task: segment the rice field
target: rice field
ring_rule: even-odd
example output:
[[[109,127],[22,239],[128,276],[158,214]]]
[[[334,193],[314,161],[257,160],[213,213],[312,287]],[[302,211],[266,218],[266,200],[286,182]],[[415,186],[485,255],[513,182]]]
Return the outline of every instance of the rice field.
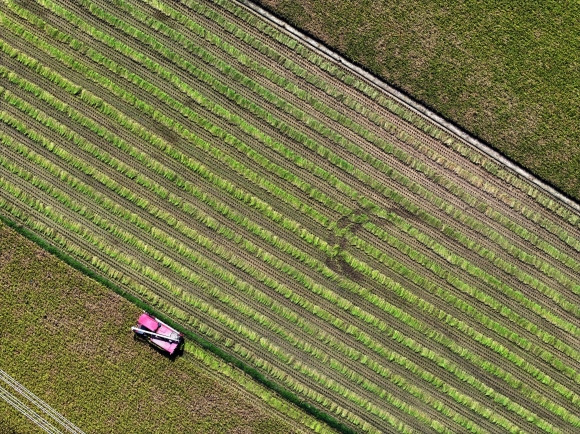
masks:
[[[3,0],[0,4],[0,213],[37,233],[50,243],[283,387],[343,432],[569,432],[579,428],[580,213],[540,191],[534,185],[402,105],[380,90],[233,1],[79,0],[75,2]]]

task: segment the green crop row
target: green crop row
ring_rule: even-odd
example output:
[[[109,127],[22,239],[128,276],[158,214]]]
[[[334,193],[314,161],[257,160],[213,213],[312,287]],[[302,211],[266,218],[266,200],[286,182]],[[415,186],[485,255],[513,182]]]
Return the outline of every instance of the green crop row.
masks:
[[[345,253],[343,257],[350,265],[358,271],[370,277],[404,299],[414,303],[419,303],[423,311],[455,328],[486,347],[493,350],[527,372],[543,384],[549,385],[573,403],[580,404],[580,400],[578,396],[566,387],[556,382],[536,367],[515,354],[495,341],[474,330],[464,322],[457,319],[414,295],[385,276],[349,254]],[[370,246],[361,247],[365,242],[353,236],[350,240],[352,244],[368,251],[381,262],[388,263],[390,267],[429,291],[444,299],[498,334],[516,343],[531,354],[538,355],[578,382],[578,376],[551,354],[540,347],[533,345],[483,314],[446,291],[418,275],[414,274],[403,266],[387,258],[383,251],[375,249]],[[515,388],[520,389],[539,403],[542,397],[502,369],[458,346],[445,337],[419,324],[415,327],[461,356],[481,366],[485,370],[502,379]],[[558,345],[554,344],[557,348],[564,343],[558,340]]]
[[[143,227],[145,226],[144,224],[140,224],[136,222],[136,223],[139,227]],[[131,243],[132,242],[128,239],[124,239],[125,242],[127,242]],[[369,386],[368,384],[367,387],[374,387],[371,382]],[[168,261],[164,260],[164,264],[167,265],[167,262]],[[224,295],[220,296],[220,300],[224,301],[223,300],[222,296]],[[47,162],[45,162],[43,166],[47,166]],[[217,296],[219,296],[215,293],[214,293],[211,295]],[[183,247],[181,247],[180,250],[181,252],[183,249]],[[343,370],[340,372],[344,371],[344,368],[341,368]],[[466,422],[467,425],[468,423],[468,421],[464,421]],[[439,406],[442,404],[436,404]],[[471,426],[471,424],[470,424],[466,426]],[[353,374],[351,373],[350,375],[352,376]],[[338,366],[340,367],[340,365],[336,365]],[[68,179],[68,177],[65,178]],[[292,339],[297,339],[295,338],[294,338]],[[81,188],[80,186],[79,189]]]
[[[236,353],[256,366],[266,371],[274,378],[296,392],[302,394],[308,398],[321,404],[335,414],[348,420],[354,424],[360,426],[362,430],[367,430],[371,432],[382,432],[377,430],[370,424],[352,413],[346,409],[334,403],[323,395],[315,391],[299,381],[289,376],[283,371],[279,369],[264,359],[258,357],[240,344],[235,344],[231,349]],[[408,426],[392,417],[388,417],[388,423],[400,432],[407,433],[413,432]],[[297,370],[300,368],[299,362],[295,362]]]
[[[511,314],[511,310],[503,308],[503,304],[484,292],[476,289],[466,284],[456,276],[444,269],[441,265],[423,256],[419,256],[419,252],[410,248],[406,244],[401,242],[387,232],[371,222],[367,222],[362,225],[380,239],[394,243],[413,260],[422,264],[461,291],[466,292],[475,297],[503,315],[507,312]],[[510,292],[513,299],[524,305],[528,305],[530,309],[567,332],[578,335],[578,329],[574,324],[560,320],[540,305],[530,301],[510,288],[499,284],[489,279],[489,284],[494,286],[502,292]],[[386,216],[388,220],[402,229],[423,244],[434,250],[450,262],[462,261],[459,257],[450,253],[437,245],[435,241],[427,236],[418,232],[415,228],[391,212]],[[558,342],[557,338],[542,331],[536,325],[514,313],[512,321],[524,326],[529,331],[536,333],[541,332],[539,336],[545,342]],[[571,348],[562,351],[578,360],[578,353]],[[469,269],[471,265],[463,265],[461,269]],[[470,268],[470,272],[477,272]],[[567,348],[562,344],[561,348]]]
[[[416,296],[393,281],[345,252],[341,257],[355,269],[369,276],[378,283],[403,299],[420,306],[425,313],[440,321],[455,328],[486,347],[492,349],[502,356],[515,363],[520,367],[525,366],[525,370],[544,384],[550,385],[565,397],[573,402],[580,403],[578,396],[565,387],[557,383],[537,368],[522,359],[515,356],[504,347],[493,340],[480,334],[464,322],[457,319]],[[548,352],[541,348],[532,344],[466,303],[458,299],[447,291],[431,283],[422,276],[413,273],[401,265],[397,265],[396,261],[388,260],[383,251],[373,250],[372,254],[383,262],[387,262],[391,268],[472,317],[489,329],[516,343],[525,350],[541,357],[558,369],[577,380],[577,376]],[[454,352],[480,366],[484,369],[504,380],[509,384],[530,396],[537,402],[541,401],[542,397],[500,368],[476,356],[464,348],[458,346],[440,334],[413,319],[403,321],[408,325],[420,331],[431,338],[449,348]],[[363,294],[364,297],[372,303],[382,308],[391,310],[393,316],[398,318],[407,314],[396,310],[382,299],[374,294]],[[571,349],[557,338],[550,339],[545,336],[543,341],[563,351]],[[349,238],[355,247],[360,242],[355,237]]]
[[[459,267],[480,280],[522,305],[563,330],[577,336],[579,335],[580,330],[576,325],[557,316],[544,307],[523,295],[520,291],[514,290],[495,277],[471,264],[460,256],[449,252],[450,251],[427,235],[421,232],[394,213],[384,213],[383,217],[414,238],[422,244],[426,246],[448,262]],[[561,303],[568,308],[566,310],[578,315],[578,306],[561,299]],[[433,270],[439,275],[448,275],[448,272],[438,265],[438,270]],[[377,226],[369,222],[364,225],[370,232]],[[457,278],[458,285],[464,284]]]
[[[297,120],[306,122],[310,127],[341,145],[364,161],[396,180],[404,179],[406,187],[437,205],[438,208],[457,219],[459,212],[449,204],[435,197],[431,192],[406,178],[392,169],[382,160],[377,159],[359,147],[349,142],[320,123],[273,94],[225,63],[217,61],[200,47],[195,45],[181,34],[164,24],[145,14],[136,12],[128,3],[122,0],[114,1],[140,21],[145,23],[157,31],[161,31],[188,49],[190,53],[202,56],[203,60],[213,65],[231,78],[242,83],[271,103],[293,115]],[[342,115],[309,96],[308,103],[323,114],[337,120],[369,141],[376,144],[383,150],[395,156],[401,161],[443,186],[470,205],[480,210],[509,229],[514,224],[500,214],[492,210],[488,203],[477,200],[465,192],[458,186],[394,146],[367,132]],[[468,222],[473,229],[475,225],[478,231],[484,231],[512,256],[531,264],[551,278],[556,278],[558,282],[567,285],[580,294],[580,287],[555,268],[511,244],[497,233],[475,219],[465,216],[462,223]],[[183,18],[195,32],[213,44],[221,47],[242,63],[247,64],[249,57],[228,44],[223,43],[218,36],[213,35],[201,26],[189,19]],[[299,155],[294,155],[287,149],[282,150],[278,147],[276,151],[287,157],[292,155],[294,163],[300,167],[310,167]],[[502,262],[503,268],[512,270],[523,283],[534,279],[521,273],[518,268]],[[556,259],[562,255],[543,241],[537,241],[544,250],[551,251]],[[512,228],[529,240],[529,232],[517,225]],[[566,263],[580,270],[580,264],[565,256]],[[273,125],[289,134],[293,129],[286,125]],[[263,73],[268,78],[278,83],[283,78]],[[175,17],[179,13],[170,9],[162,9]],[[256,64],[256,69],[261,72],[269,70]],[[322,151],[318,150],[318,154],[330,155],[326,150]],[[299,133],[293,132],[292,138],[297,139]],[[493,252],[487,252],[486,259],[494,260],[488,256]],[[265,113],[261,112],[259,117],[266,118]],[[328,181],[329,174],[325,174],[325,181]],[[342,167],[346,162],[338,162]]]
[[[504,180],[522,191],[548,209],[553,211],[572,224],[577,225],[580,221],[578,215],[542,193],[537,189],[510,171],[499,167],[496,163],[472,147],[457,140],[430,122],[388,97],[374,86],[350,74],[333,62],[326,59],[282,32],[261,20],[230,0],[212,0],[218,5],[224,8],[236,16],[289,48],[305,59],[349,86],[357,89],[382,106],[468,158],[473,162],[478,164],[489,173]],[[224,19],[214,8],[203,5],[194,0],[184,0],[183,3],[193,10],[211,19],[243,41],[285,65],[289,60],[279,61],[284,57],[254,37],[246,34],[234,24]],[[344,95],[338,90],[331,90],[318,74],[307,78],[309,83],[318,87],[341,102],[345,100]],[[308,76],[308,71],[298,67],[296,71],[289,69],[300,77]],[[368,110],[364,105],[354,102],[359,113],[367,114]],[[562,233],[561,239],[568,243],[568,236],[561,229],[556,226],[552,228]],[[580,244],[578,240],[571,239],[572,245],[580,250]],[[395,125],[390,124],[388,128],[399,129]],[[373,116],[366,116],[372,121]],[[403,136],[408,135],[401,131]]]
[[[263,368],[275,378],[281,381],[294,390],[307,396],[328,407],[337,414],[366,429],[372,429],[368,423],[363,422],[356,416],[344,409],[331,403],[328,399],[308,388],[299,382],[291,378],[284,373],[267,362],[254,356],[251,352],[236,344],[232,349],[243,357],[249,360],[257,366]],[[160,306],[167,309],[170,313],[177,316],[182,319],[187,315],[182,312],[178,312],[161,302],[157,296],[152,296],[152,300],[156,306]],[[211,337],[218,338],[219,334],[196,320],[199,330]],[[0,207],[10,210],[12,214],[20,219],[23,218],[22,212],[6,206],[6,201],[0,197]],[[390,418],[388,421],[400,431],[405,432],[410,432],[407,428],[395,419]],[[38,230],[46,235],[50,236],[54,235],[54,231],[44,225],[45,231],[41,231],[42,225],[33,225],[34,229]],[[108,269],[104,263],[99,260],[94,260],[93,265],[102,270]],[[70,252],[79,253],[77,248],[73,248]],[[109,275],[116,275],[117,273],[106,272]],[[67,244],[65,240],[62,244]]]
[[[228,21],[211,9],[194,1],[188,0],[184,2],[196,11],[213,20],[242,41],[270,57],[298,76],[304,78],[308,83],[317,87],[347,106],[360,113],[379,126],[391,131],[398,131],[397,135],[400,139],[416,148],[435,161],[445,159],[428,146],[421,145],[414,139],[395,125],[369,110],[367,106],[343,94],[340,90],[333,88],[323,81],[320,75],[311,74],[257,39],[246,33],[234,24]],[[482,153],[465,144],[458,142],[436,127],[417,116],[372,87],[365,84],[354,78],[352,82],[360,84],[360,90],[392,112],[406,119],[447,145],[451,146],[491,173],[512,184],[547,208],[554,211],[575,226],[580,220],[576,214],[547,196],[540,194],[537,189],[508,170],[500,169],[495,163],[484,157]],[[281,35],[282,41],[309,61],[344,81],[341,69],[311,51],[285,35]],[[522,208],[522,204],[509,198],[504,191],[485,183],[486,191],[490,192],[513,208],[521,211],[524,216],[535,222],[541,219],[541,215]],[[559,225],[543,220],[542,225],[576,250],[580,250],[580,242],[567,234]],[[476,186],[481,186],[482,179],[465,170],[459,171],[464,178]],[[256,23],[256,17],[234,6],[233,13],[245,20],[249,19],[252,24]],[[268,27],[268,34],[279,34],[278,30]],[[226,1],[219,4],[232,4]],[[351,82],[352,77],[346,81]]]
[[[236,325],[232,319],[219,314],[215,309],[201,305],[200,309],[205,310],[217,319],[223,324],[235,330],[243,335],[246,339],[257,340],[257,335],[245,327],[240,324]],[[139,269],[141,272],[145,271],[147,275],[156,281],[160,282],[163,286],[170,287],[160,276],[148,267],[143,268],[133,259],[125,255],[116,255],[115,259],[120,260],[133,268]],[[260,364],[253,360],[257,366],[264,368],[276,378],[284,381],[287,385],[292,386],[299,383],[290,379],[286,374],[281,371],[272,369],[268,362],[264,361]],[[300,371],[310,375],[314,379],[332,389],[340,390],[332,380],[321,377],[317,377],[316,371],[306,368],[300,364],[300,366],[295,364]],[[69,229],[74,230],[82,230],[79,225],[61,218],[55,217],[54,213],[41,206],[36,205],[39,211],[45,211],[46,214],[56,219],[60,225],[70,226]],[[516,432],[519,428],[513,425],[503,418],[498,416],[486,414],[494,423],[498,423],[511,432]],[[407,432],[408,428],[404,426],[401,427],[400,422],[389,416],[383,415],[391,424],[403,432]],[[465,399],[474,410],[481,410],[477,404],[471,399],[459,393],[457,399],[461,402]],[[17,195],[30,204],[36,201],[21,193],[16,192]],[[101,247],[104,244],[96,238],[91,236],[91,243]],[[318,394],[317,401],[323,403],[329,401]],[[348,391],[343,391],[344,395],[349,399],[353,398]],[[244,357],[244,351],[239,351],[239,347],[233,349]],[[299,391],[309,397],[312,397],[313,393],[305,393],[304,390]],[[87,233],[83,230],[83,236],[88,237]],[[252,355],[246,350],[245,355]],[[211,336],[216,337],[215,333]],[[304,389],[304,385],[300,388]]]
[[[59,111],[63,112],[75,121],[99,135],[136,159],[161,176],[172,180],[186,191],[213,208],[219,213],[227,217],[235,223],[239,224],[284,252],[314,268],[319,263],[291,244],[252,222],[244,215],[235,211],[198,189],[194,183],[187,182],[182,179],[176,180],[177,174],[145,154],[134,147],[110,133],[90,119],[82,115],[71,107],[57,100],[54,96],[35,85],[21,78],[6,68],[0,66],[0,76],[4,77],[16,84],[22,89],[32,93],[35,97],[46,102]],[[163,199],[168,200],[171,204],[179,207],[184,211],[192,215],[197,212],[193,204],[184,201],[184,199],[171,193],[148,178],[136,172],[133,168],[126,165],[98,147],[87,142],[54,120],[42,123],[52,129],[68,141],[73,142],[83,150],[112,166],[117,170],[153,192]],[[301,234],[307,242],[315,245],[321,243],[324,251],[328,249],[326,244],[299,227],[299,224],[284,217],[284,227]],[[331,276],[334,281],[338,276],[326,267],[317,269],[327,277]],[[24,102],[19,100],[19,109],[30,113],[32,108]],[[276,215],[270,219],[275,221],[279,220],[280,215]],[[215,223],[207,226],[215,229]]]
[[[500,312],[503,316],[511,318],[515,322],[523,323],[526,330],[536,334],[544,343],[548,343],[575,360],[580,360],[580,355],[577,351],[554,336],[544,333],[538,334],[538,329],[536,325],[528,321],[526,322],[519,316],[506,307],[501,307],[499,303],[484,293],[468,285],[463,284],[455,275],[443,271],[436,262],[422,255],[387,232],[371,223],[366,223],[367,228],[381,239],[386,241],[392,246],[404,252],[422,265],[461,290],[468,293],[473,297],[487,304],[491,304],[494,309]],[[427,285],[432,285],[429,280],[423,276],[419,279],[415,276],[409,276],[413,272],[385,255],[382,250],[375,247],[358,237],[347,235],[352,244],[361,249],[374,258],[384,263],[394,270],[398,268],[400,273],[416,282],[423,281]],[[501,334],[505,337],[512,335],[516,340],[510,339],[524,350],[530,351],[546,360],[554,359],[554,366],[559,370],[565,371],[558,360],[548,352],[544,353],[541,349],[524,339],[520,338],[511,331],[504,330]],[[576,374],[571,371],[567,371],[571,378],[576,378]]]

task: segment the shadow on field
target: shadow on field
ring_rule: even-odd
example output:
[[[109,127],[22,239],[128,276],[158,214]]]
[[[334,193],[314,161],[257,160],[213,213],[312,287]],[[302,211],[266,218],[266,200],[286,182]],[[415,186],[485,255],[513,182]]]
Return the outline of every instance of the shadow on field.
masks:
[[[149,347],[160,356],[161,356],[173,362],[179,357],[184,356],[184,345],[181,345],[174,353],[170,355],[165,351],[151,344],[147,341],[135,334],[133,334],[133,340],[137,343]]]

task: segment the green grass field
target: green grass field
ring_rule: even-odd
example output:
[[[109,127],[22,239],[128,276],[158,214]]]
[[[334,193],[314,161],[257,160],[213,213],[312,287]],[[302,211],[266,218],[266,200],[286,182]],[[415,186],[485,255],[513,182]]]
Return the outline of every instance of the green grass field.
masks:
[[[575,199],[580,199],[580,39],[578,35],[578,19],[580,8],[577,2],[558,3],[501,1],[468,2],[427,1],[259,0],[258,3],[321,40],[347,57],[426,104],[439,113],[487,142],[513,160]]]
[[[151,348],[132,339],[130,329],[140,312],[136,306],[49,254],[0,222],[0,316],[2,320],[0,366],[37,395],[87,433],[106,432],[213,432],[284,433],[304,431],[308,428],[299,421],[309,419],[296,409],[284,410],[287,405],[279,406],[280,412],[268,404],[270,394],[242,374],[221,364],[202,350],[189,344],[186,354],[173,361],[160,355]],[[35,433],[32,423],[0,399],[0,433]]]
[[[397,103],[394,99],[232,1],[77,0],[0,1],[0,213],[43,239],[63,257],[137,302],[152,306],[216,356],[244,370],[276,396],[285,399],[341,432],[470,433],[523,432],[566,433],[580,429],[580,326],[580,214],[490,158]]]

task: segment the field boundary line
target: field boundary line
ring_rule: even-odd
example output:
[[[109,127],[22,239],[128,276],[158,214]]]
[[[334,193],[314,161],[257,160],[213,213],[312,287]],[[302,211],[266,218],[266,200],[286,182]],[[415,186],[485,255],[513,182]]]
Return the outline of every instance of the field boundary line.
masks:
[[[451,122],[445,119],[419,102],[395,88],[376,76],[351,62],[338,53],[279,18],[260,6],[249,0],[229,0],[232,2],[248,10],[266,20],[284,33],[298,40],[323,57],[343,66],[361,79],[383,91],[398,103],[413,113],[434,124],[445,132],[480,151],[499,164],[526,179],[544,192],[575,212],[580,212],[580,203],[560,192],[491,147]]]

